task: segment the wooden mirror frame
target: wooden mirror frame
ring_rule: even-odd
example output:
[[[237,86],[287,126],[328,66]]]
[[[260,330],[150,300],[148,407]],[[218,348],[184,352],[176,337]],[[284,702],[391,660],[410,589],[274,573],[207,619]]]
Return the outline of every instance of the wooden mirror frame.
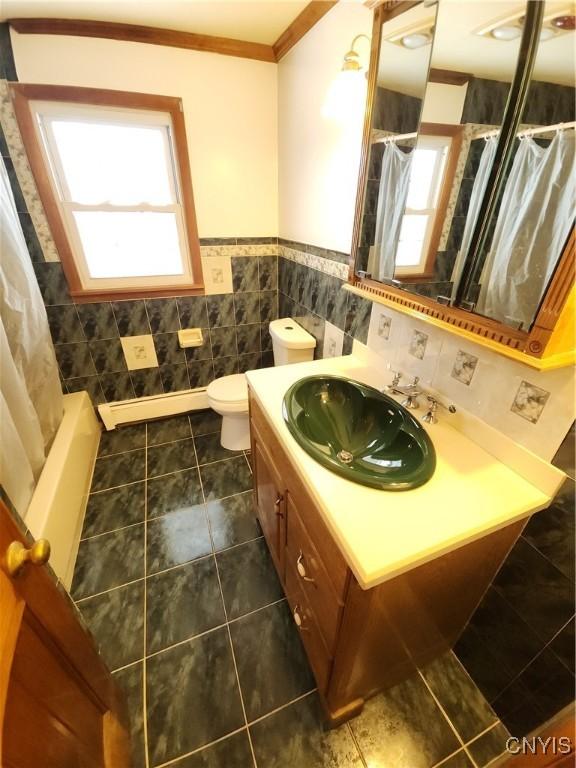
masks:
[[[368,95],[364,123],[348,282],[355,287],[398,305],[399,310],[416,311],[435,319],[536,358],[542,358],[574,283],[576,263],[576,235],[572,229],[530,331],[520,331],[492,319],[480,316],[456,306],[445,306],[431,299],[380,282],[370,278],[363,278],[356,275],[355,266],[360,240],[371,140],[371,131],[382,29],[385,22],[409,10],[420,3],[410,0],[389,0],[375,7],[374,14],[368,80]]]

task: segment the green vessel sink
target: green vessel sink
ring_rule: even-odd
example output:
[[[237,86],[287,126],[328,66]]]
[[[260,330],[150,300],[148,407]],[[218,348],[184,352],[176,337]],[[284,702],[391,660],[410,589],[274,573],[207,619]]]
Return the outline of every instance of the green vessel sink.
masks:
[[[435,450],[425,430],[408,411],[391,398],[373,388],[356,381],[337,376],[316,375],[304,378],[296,382],[285,394],[283,404],[283,415],[289,430],[300,446],[324,467],[353,482],[381,489],[397,491],[413,489],[427,482],[433,475],[436,463]]]

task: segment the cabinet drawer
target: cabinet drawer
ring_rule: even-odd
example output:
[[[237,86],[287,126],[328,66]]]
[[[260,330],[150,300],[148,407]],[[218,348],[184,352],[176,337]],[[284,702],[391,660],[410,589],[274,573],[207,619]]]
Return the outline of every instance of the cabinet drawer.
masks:
[[[319,689],[323,694],[327,689],[332,661],[323,642],[322,637],[315,620],[314,615],[302,590],[295,569],[287,564],[286,571],[286,594],[295,622],[298,627],[299,633],[304,645],[310,665]]]
[[[286,502],[287,516],[287,564],[292,570],[314,613],[328,651],[333,652],[342,609],[342,604],[336,594],[325,565],[312,541],[308,535],[290,494],[288,494]]]

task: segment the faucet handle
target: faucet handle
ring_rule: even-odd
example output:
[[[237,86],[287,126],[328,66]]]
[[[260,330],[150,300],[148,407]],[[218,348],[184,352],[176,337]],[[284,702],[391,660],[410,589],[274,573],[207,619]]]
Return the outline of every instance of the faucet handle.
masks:
[[[446,405],[436,398],[430,395],[427,395],[429,406],[428,410],[422,418],[423,422],[435,424],[438,420],[436,414],[439,405],[440,406],[447,410],[452,414],[456,413],[456,407],[452,404]]]
[[[391,392],[398,386],[401,379],[403,375],[400,371],[392,371],[390,364],[388,364],[388,368],[393,374],[393,378],[391,383],[384,386],[385,391]]]

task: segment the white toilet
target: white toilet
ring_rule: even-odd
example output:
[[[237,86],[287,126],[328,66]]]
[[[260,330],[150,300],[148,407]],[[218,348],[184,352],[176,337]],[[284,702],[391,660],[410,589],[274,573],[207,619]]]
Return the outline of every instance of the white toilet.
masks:
[[[246,450],[250,448],[249,420],[248,415],[248,389],[245,374],[235,374],[216,379],[207,386],[208,401],[211,408],[222,416],[221,445],[228,450]],[[273,320],[270,324],[270,332],[272,337],[275,366],[312,360],[316,343],[315,338],[290,318]]]

